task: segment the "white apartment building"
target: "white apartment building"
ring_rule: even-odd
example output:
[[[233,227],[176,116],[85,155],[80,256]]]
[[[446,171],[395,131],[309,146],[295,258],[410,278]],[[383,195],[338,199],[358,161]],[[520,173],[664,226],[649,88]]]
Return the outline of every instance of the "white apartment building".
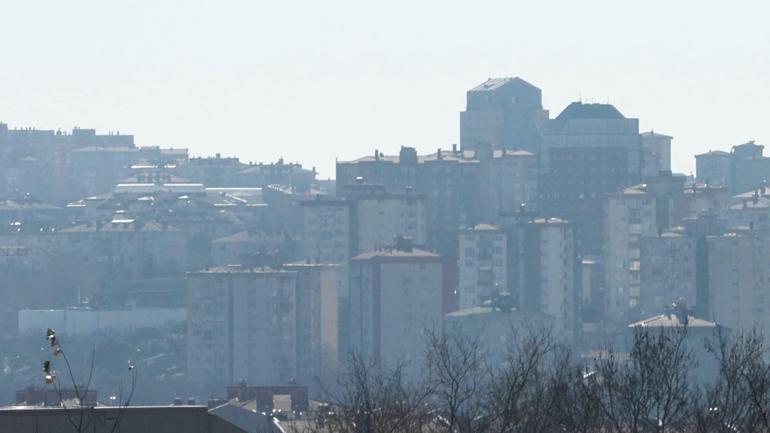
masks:
[[[458,302],[460,310],[480,305],[484,302],[490,300],[494,292],[509,292],[507,277],[507,238],[505,232],[496,226],[485,224],[479,224],[470,229],[461,231],[459,237],[459,271]]]
[[[444,296],[447,289],[445,275],[444,260],[436,254],[412,248],[405,240],[399,245],[357,255],[350,262],[350,288],[348,329],[350,350],[360,353],[363,357],[390,367],[399,362],[408,362],[410,368],[420,368],[424,347],[424,332],[429,329],[441,329],[444,310]]]
[[[764,334],[766,338],[770,333],[770,263],[770,237],[766,233],[743,229],[708,238],[708,275],[710,303],[713,313],[713,320],[727,327],[734,333],[757,330]]]
[[[247,268],[239,266],[226,266],[188,273],[187,371],[189,382],[216,386],[231,385],[242,379],[254,384],[267,385],[286,383],[297,375],[297,317],[296,300],[297,272],[262,268]]]
[[[303,225],[303,252],[306,259],[316,263],[329,263],[346,264],[350,256],[351,250],[350,229],[351,231],[350,204],[346,201],[320,198],[301,202]]]
[[[608,195],[606,209],[606,247],[605,272],[607,296],[605,310],[609,320],[627,322],[629,310],[638,307],[640,295],[641,238],[658,235],[654,198],[646,192],[644,184],[625,189],[622,193]]]
[[[355,236],[356,244],[355,249],[356,253],[368,252],[392,243],[396,237],[400,236],[411,239],[416,245],[424,245],[426,241],[426,202],[424,196],[411,193],[378,193],[370,195],[359,195],[355,197],[354,206]]]

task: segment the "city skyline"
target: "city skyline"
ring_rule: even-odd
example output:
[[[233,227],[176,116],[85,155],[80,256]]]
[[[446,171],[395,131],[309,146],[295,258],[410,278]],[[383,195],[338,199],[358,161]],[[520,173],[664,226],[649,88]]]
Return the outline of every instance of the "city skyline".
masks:
[[[284,159],[318,167],[321,178],[334,177],[334,157],[347,161],[372,149],[394,155],[402,145],[415,146],[421,154],[459,142],[459,114],[465,107],[465,92],[489,77],[520,76],[543,90],[543,104],[553,117],[574,100],[611,102],[627,117],[640,118],[640,131],[653,130],[673,136],[672,167],[676,172],[694,172],[693,154],[730,147],[751,140],[767,142],[770,130],[763,118],[770,91],[765,75],[770,59],[763,46],[769,35],[761,20],[767,6],[757,3],[727,9],[706,5],[649,3],[623,6],[597,0],[590,5],[560,4],[553,14],[550,6],[529,4],[525,14],[549,19],[522,20],[517,6],[491,2],[486,8],[442,5],[440,18],[431,2],[407,7],[401,3],[369,8],[354,4],[305,5],[297,15],[292,6],[277,5],[266,15],[260,5],[231,2],[218,7],[194,2],[185,6],[155,5],[149,15],[144,7],[120,6],[117,11],[95,3],[80,1],[63,5],[9,4],[8,15],[35,16],[37,20],[10,20],[0,33],[9,42],[5,61],[15,66],[0,71],[0,120],[12,126],[68,129],[77,126],[134,134],[139,145],[186,147],[196,156],[220,153],[258,162]]]

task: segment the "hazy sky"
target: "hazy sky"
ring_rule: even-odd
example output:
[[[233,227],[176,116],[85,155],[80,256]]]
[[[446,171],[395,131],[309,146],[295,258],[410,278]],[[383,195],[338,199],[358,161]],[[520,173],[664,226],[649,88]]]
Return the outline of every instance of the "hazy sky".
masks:
[[[76,126],[134,134],[139,145],[188,147],[194,155],[221,154],[240,156],[242,160],[271,161],[281,157],[319,168],[322,177],[333,176],[334,160],[354,158],[374,151],[396,152],[401,145],[415,145],[422,154],[459,141],[459,113],[464,107],[466,90],[492,76],[520,76],[543,89],[544,104],[554,117],[571,101],[579,99],[613,103],[628,117],[639,117],[641,128],[674,135],[673,167],[680,172],[694,170],[693,153],[724,148],[752,139],[770,145],[770,7],[767,2],[651,1],[399,1],[259,1],[65,0],[3,1],[0,26],[0,121],[15,126],[69,129]]]

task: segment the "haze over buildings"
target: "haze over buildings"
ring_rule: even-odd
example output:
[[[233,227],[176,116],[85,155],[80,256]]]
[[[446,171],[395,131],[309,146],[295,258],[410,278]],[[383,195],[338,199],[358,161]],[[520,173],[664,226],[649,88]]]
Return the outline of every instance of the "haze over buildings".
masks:
[[[763,314],[770,287],[761,270],[770,235],[770,164],[762,144],[752,141],[694,155],[699,170],[693,175],[671,171],[671,158],[679,139],[658,131],[640,131],[639,121],[612,104],[576,101],[553,111],[541,102],[542,90],[521,77],[486,79],[470,90],[458,121],[463,141],[425,149],[404,145],[395,154],[363,147],[355,159],[336,158],[336,180],[325,179],[299,161],[245,162],[233,155],[190,156],[186,147],[139,146],[137,136],[76,128],[72,132],[0,125],[0,288],[0,327],[14,347],[27,345],[36,328],[57,327],[63,337],[115,346],[107,356],[139,356],[152,384],[142,399],[158,403],[182,393],[198,398],[217,397],[233,386],[321,396],[324,384],[334,382],[354,352],[380,368],[406,362],[404,371],[410,378],[422,374],[426,332],[433,329],[492,343],[534,326],[548,326],[560,343],[577,354],[591,353],[641,323],[677,325],[669,318],[674,310],[716,329],[770,331]],[[26,367],[29,356],[14,352],[2,357],[1,386],[24,388],[37,376]],[[109,384],[107,368],[99,363],[99,385]],[[500,345],[493,347],[490,359],[501,362]]]

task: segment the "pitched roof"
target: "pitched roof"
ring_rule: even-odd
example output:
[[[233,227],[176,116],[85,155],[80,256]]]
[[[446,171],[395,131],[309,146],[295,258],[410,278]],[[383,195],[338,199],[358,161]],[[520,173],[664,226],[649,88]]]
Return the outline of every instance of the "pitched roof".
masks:
[[[663,314],[629,324],[628,328],[647,327],[678,327],[685,326],[680,320],[677,314]],[[697,318],[691,315],[688,315],[687,326],[691,328],[694,327],[716,327],[717,323]]]
[[[516,320],[536,320],[548,322],[554,320],[553,317],[544,313],[533,311],[524,311],[514,308],[509,311],[504,311],[498,308],[495,308],[490,305],[481,305],[467,308],[448,313],[445,316],[449,318],[470,317],[486,316],[495,314],[502,315],[507,315]]]
[[[469,92],[488,92],[496,90],[504,86],[509,83],[513,83],[522,84],[537,89],[537,87],[519,77],[504,77],[500,78],[490,78],[483,83],[471,89]]]

